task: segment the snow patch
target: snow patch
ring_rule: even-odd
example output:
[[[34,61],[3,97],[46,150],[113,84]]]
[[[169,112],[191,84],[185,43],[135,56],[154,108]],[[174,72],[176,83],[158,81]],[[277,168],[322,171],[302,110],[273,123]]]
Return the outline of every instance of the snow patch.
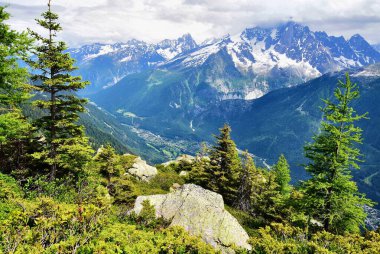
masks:
[[[261,97],[266,94],[261,90],[259,89],[255,89],[251,91],[246,94],[244,98],[245,100],[249,100],[256,99]]]
[[[357,73],[351,75],[351,76],[356,77],[379,77],[380,75],[380,69],[376,68],[378,66],[374,66],[375,67],[371,68],[372,66],[370,66],[365,69]]]
[[[170,102],[169,105],[171,108],[175,108],[176,109],[181,108],[181,105],[176,103],[177,102]]]
[[[274,41],[277,37],[277,34],[278,30],[277,29],[273,29],[271,32],[270,36]]]
[[[94,54],[90,54],[85,56],[84,59],[85,60],[89,60],[95,58],[99,56],[108,54],[113,52],[116,50],[111,46],[113,45],[104,45],[103,47],[102,45],[98,53]]]
[[[224,94],[221,96],[221,100],[233,100],[242,99],[242,96],[236,93],[226,93],[228,94]]]
[[[357,67],[361,67],[363,65],[358,61],[354,61],[353,59],[349,59],[343,56],[339,56],[341,57],[334,57],[334,60],[338,62],[344,67],[353,67],[353,66]]]
[[[185,57],[182,58],[182,60],[181,65],[184,67],[194,67],[202,65],[208,58],[211,55],[216,53],[224,46],[222,42],[218,42],[217,44],[213,44],[205,46],[202,48],[196,51],[191,53]],[[175,58],[168,62],[168,63],[181,59],[181,58]]]
[[[130,55],[128,56],[123,58],[118,62],[128,62],[132,60],[132,56]]]
[[[306,100],[303,102],[302,102],[300,106],[296,108],[296,112],[297,111],[302,115],[308,115],[308,112],[304,111],[303,108],[304,103],[305,105]]]
[[[169,60],[173,58],[180,53],[176,51],[174,51],[170,48],[165,48],[167,49],[159,49],[158,48],[157,53],[167,60]]]
[[[120,76],[115,76],[111,78],[113,79],[112,82],[107,83],[106,85],[102,87],[102,89],[106,89],[116,84],[126,76],[124,75]]]
[[[193,119],[192,121],[191,119],[190,124],[189,126],[192,131],[195,132],[195,129],[193,127]]]

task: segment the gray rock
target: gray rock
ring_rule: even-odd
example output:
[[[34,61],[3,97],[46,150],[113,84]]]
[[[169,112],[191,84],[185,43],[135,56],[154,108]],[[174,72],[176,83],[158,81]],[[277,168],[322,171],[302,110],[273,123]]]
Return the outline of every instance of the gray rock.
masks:
[[[224,253],[234,253],[230,247],[233,245],[251,250],[251,246],[247,243],[249,236],[234,217],[224,209],[224,203],[221,195],[193,184],[186,184],[169,194],[146,196],[139,196],[136,200],[133,211],[137,214],[141,212],[143,200],[149,200],[151,204],[155,206],[157,217],[162,217],[170,222],[170,226],[181,226],[192,235],[201,236],[204,241],[210,244]]]
[[[171,164],[176,164],[182,162],[189,163],[189,164],[194,162],[195,158],[194,156],[184,154],[179,156],[174,160],[173,160],[163,163],[162,165],[166,166],[165,167],[170,165]]]
[[[380,227],[380,210],[364,205],[364,210],[367,214],[367,217],[365,221],[366,225],[367,228],[371,230],[375,230]]]
[[[127,173],[130,174],[143,181],[148,181],[158,174],[158,172],[156,168],[147,164],[146,161],[143,160],[139,157],[137,157],[134,161],[134,163],[131,168],[127,170]]]
[[[174,183],[170,188],[170,192],[173,192],[182,187],[181,186],[181,185],[177,183]]]
[[[181,171],[179,174],[179,176],[186,177],[188,175],[188,171]]]

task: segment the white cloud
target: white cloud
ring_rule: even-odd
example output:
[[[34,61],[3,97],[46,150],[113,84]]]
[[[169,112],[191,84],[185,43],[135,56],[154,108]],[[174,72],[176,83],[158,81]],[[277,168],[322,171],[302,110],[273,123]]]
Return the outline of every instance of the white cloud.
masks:
[[[65,6],[82,7],[93,7],[102,5],[106,5],[108,1],[106,0],[52,0],[52,4],[55,5]],[[28,6],[46,6],[47,2],[47,0],[6,0],[1,2],[7,3],[12,5],[14,4]]]
[[[241,32],[244,28],[259,25],[266,26],[289,20],[291,16],[296,21],[309,25],[312,30],[322,30],[334,35],[343,35],[348,37],[358,32],[371,42],[376,43],[380,42],[378,31],[380,20],[380,0],[341,0],[337,1],[325,0],[264,0],[158,0],[53,0],[53,10],[59,14],[64,30],[61,37],[72,46],[94,42],[112,42],[125,41],[134,38],[151,42],[156,42],[166,38],[176,38],[185,33],[191,33],[198,42],[211,37],[219,37],[228,33],[233,34]],[[35,30],[36,26],[33,21],[45,8],[47,0],[0,0],[0,4],[8,4],[13,18],[11,22],[12,26],[20,30],[29,27]]]

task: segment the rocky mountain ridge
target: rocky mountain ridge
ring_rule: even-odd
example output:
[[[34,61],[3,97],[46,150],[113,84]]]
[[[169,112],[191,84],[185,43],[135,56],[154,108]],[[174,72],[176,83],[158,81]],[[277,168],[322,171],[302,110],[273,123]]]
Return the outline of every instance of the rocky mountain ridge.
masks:
[[[80,70],[79,74],[93,83],[83,94],[90,94],[113,85],[129,74],[155,69],[159,69],[167,71],[183,71],[202,76],[207,83],[218,91],[221,99],[237,98],[242,99],[254,99],[260,97],[269,91],[302,83],[328,72],[341,70],[347,68],[360,67],[380,61],[380,54],[359,35],[355,35],[347,40],[343,37],[330,36],[323,32],[313,32],[306,26],[293,22],[288,22],[272,28],[265,28],[257,27],[245,29],[242,33],[235,35],[227,35],[219,39],[209,40],[198,45],[188,33],[175,40],[164,40],[156,44],[151,44],[136,40],[131,40],[126,43],[85,45],[77,49],[69,49],[70,54],[77,60]]]

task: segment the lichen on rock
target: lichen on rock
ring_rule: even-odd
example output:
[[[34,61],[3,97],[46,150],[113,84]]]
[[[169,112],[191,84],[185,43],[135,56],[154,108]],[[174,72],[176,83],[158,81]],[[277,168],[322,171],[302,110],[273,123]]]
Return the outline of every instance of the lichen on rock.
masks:
[[[143,160],[139,157],[137,157],[134,161],[134,162],[131,168],[127,169],[127,174],[134,176],[140,180],[144,181],[148,181],[158,174],[158,172],[156,167],[151,166],[146,163],[147,162]]]
[[[225,253],[233,253],[232,246],[251,249],[251,246],[247,243],[249,236],[238,222],[229,212],[224,209],[224,203],[221,195],[193,184],[186,184],[169,194],[145,196],[139,196],[136,200],[133,211],[137,214],[141,212],[143,200],[149,200],[156,210],[156,217],[161,217],[170,222],[170,226],[181,226],[191,234],[199,236],[206,242]]]

